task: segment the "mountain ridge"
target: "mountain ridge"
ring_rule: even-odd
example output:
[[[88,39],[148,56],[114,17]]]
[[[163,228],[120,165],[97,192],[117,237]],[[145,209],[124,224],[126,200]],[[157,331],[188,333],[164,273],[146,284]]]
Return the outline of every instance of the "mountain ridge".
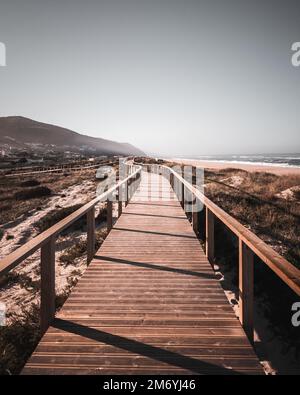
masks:
[[[106,139],[88,136],[63,127],[42,122],[21,116],[8,116],[6,117],[0,117],[0,145],[9,146],[15,148],[29,148],[41,149],[50,147],[55,151],[60,151],[68,149],[71,151],[86,151],[104,155],[131,155],[136,156],[145,155],[141,150],[129,143],[121,143]]]

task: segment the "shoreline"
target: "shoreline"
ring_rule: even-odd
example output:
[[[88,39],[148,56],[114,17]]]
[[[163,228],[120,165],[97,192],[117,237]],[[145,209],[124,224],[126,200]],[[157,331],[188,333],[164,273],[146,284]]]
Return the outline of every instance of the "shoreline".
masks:
[[[267,172],[272,173],[278,175],[300,175],[300,167],[294,167],[282,166],[274,164],[254,164],[256,163],[251,164],[231,162],[229,160],[228,162],[208,161],[193,159],[172,158],[169,160],[183,164],[196,166],[203,167],[207,169],[219,170],[227,168],[233,168],[245,170],[251,172]]]

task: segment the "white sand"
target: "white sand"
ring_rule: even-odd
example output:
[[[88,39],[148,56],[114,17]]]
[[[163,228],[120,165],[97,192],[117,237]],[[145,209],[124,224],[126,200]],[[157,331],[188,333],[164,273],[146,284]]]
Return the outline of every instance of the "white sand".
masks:
[[[83,203],[87,200],[91,200],[95,195],[95,184],[91,181],[84,181],[79,185],[71,186],[61,191],[61,193],[50,198],[43,208],[40,211],[34,210],[28,214],[27,218],[19,218],[16,220],[8,223],[3,226],[5,232],[0,243],[0,258],[4,257],[31,239],[39,233],[33,225],[42,217],[53,209],[61,208]],[[65,265],[60,262],[59,258],[66,248],[85,238],[86,235],[79,231],[69,236],[60,236],[57,241],[56,256],[56,294],[62,293],[67,287],[69,279],[75,269],[77,273],[76,278],[86,269],[86,257],[79,258],[72,265]],[[0,293],[0,300],[6,304],[8,320],[10,315],[19,316],[26,310],[30,310],[32,303],[39,304],[39,293],[32,288],[25,288],[18,284],[3,286]],[[40,263],[40,251],[37,251],[14,270],[15,273],[28,275],[34,282],[40,279],[39,269]],[[6,235],[13,235],[14,239],[6,240]]]

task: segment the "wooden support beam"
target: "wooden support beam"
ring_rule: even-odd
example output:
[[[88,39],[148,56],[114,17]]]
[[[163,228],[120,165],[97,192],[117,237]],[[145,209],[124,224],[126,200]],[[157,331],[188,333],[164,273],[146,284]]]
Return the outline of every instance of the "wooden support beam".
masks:
[[[55,238],[53,235],[41,248],[41,298],[40,319],[41,333],[43,334],[48,328],[55,315]]]
[[[90,263],[90,262],[93,258],[95,253],[95,207],[93,206],[87,213],[87,262]]]
[[[109,197],[107,200],[107,228],[108,232],[112,229],[113,217],[113,203]]]
[[[254,279],[254,264],[253,266],[254,259],[254,255],[250,248],[239,238],[239,318],[244,330],[248,337],[250,342],[253,343],[253,305]]]
[[[174,189],[174,175],[172,172],[170,175],[170,184],[173,189]]]
[[[197,201],[193,194],[194,199],[195,198],[194,202],[192,206],[192,226],[195,233],[197,236],[199,227],[198,220],[198,213],[199,215],[197,208]]]
[[[214,260],[214,246],[215,242],[214,237],[214,226],[215,218],[213,213],[206,207],[206,255],[210,263],[213,264]]]
[[[196,181],[196,167],[194,166],[192,166],[192,177],[191,184],[194,185],[195,185],[194,180]]]
[[[118,190],[118,219],[121,216],[122,212],[122,203],[123,205],[122,198],[123,200],[122,191],[122,187],[119,187]]]
[[[125,189],[126,194],[125,207],[128,205],[129,199],[129,180],[128,180],[125,185],[126,191]]]

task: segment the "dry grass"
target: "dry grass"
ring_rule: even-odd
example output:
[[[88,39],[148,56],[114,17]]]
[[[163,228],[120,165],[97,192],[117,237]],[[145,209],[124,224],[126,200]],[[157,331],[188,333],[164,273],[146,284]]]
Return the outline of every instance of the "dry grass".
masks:
[[[8,286],[15,284],[19,284],[21,287],[26,289],[32,291],[32,292],[37,291],[40,289],[40,280],[33,280],[31,277],[24,273],[20,273],[16,271],[11,271],[5,275],[0,277],[0,287]]]
[[[86,254],[87,250],[87,241],[85,240],[81,240],[81,241],[77,243],[71,247],[65,250],[65,251],[60,257],[60,261],[65,264],[73,264],[76,259],[81,257]],[[107,235],[107,231],[106,228],[100,230],[96,232],[96,239],[95,248],[96,252],[98,250],[105,239]]]
[[[40,186],[36,187],[15,192],[14,197],[17,200],[24,200],[35,199],[40,198],[46,196],[50,196],[52,193],[51,189],[47,187],[43,186]]]
[[[300,248],[299,244],[300,224],[300,200],[290,201],[279,198],[275,196],[282,191],[292,187],[300,185],[300,176],[278,176],[273,174],[260,172],[255,173],[241,172],[235,169],[226,170],[223,171],[210,172],[206,177],[205,181],[208,186],[205,191],[209,198],[242,223],[251,228],[251,230],[268,243],[281,254],[297,267],[300,268]],[[237,187],[230,186],[230,178],[237,175],[242,176],[244,181]]]
[[[40,232],[42,232],[47,229],[74,212],[79,209],[83,205],[81,204],[77,204],[75,205],[66,207],[52,210],[37,221],[34,225]],[[77,220],[76,223],[78,222]]]
[[[40,338],[39,317],[39,306],[33,305],[30,311],[25,313],[22,317],[15,317],[9,326],[0,327],[0,375],[6,375],[19,373],[27,359],[28,359],[33,350],[36,346]]]
[[[300,229],[300,200],[290,201],[275,196],[284,190],[300,185],[300,176],[279,176],[267,173],[251,173],[234,169],[226,169],[219,171],[210,171],[205,173],[205,194],[214,202],[256,234],[295,266],[300,268],[300,245],[299,241]],[[287,372],[291,366],[299,366],[300,360],[300,343],[299,330],[291,325],[291,306],[298,298],[291,289],[277,277],[275,273],[256,257],[254,266],[255,290],[254,306],[255,316],[255,328],[261,339],[263,346],[268,350],[266,355],[264,351],[260,357],[271,360],[272,366],[279,372]],[[238,279],[238,240],[220,221],[216,221],[216,230],[215,261],[224,276],[222,283],[223,288],[233,293],[237,301],[239,292]],[[232,186],[232,177],[240,176],[242,181],[238,187]],[[205,241],[205,234],[199,235]],[[278,342],[274,348],[274,339]]]
[[[38,186],[48,188],[55,194],[61,193],[62,190],[74,185],[82,183],[82,181],[87,180],[95,181],[95,170],[86,170],[81,173],[66,174],[68,175],[60,174],[45,174],[40,176],[35,180],[31,179],[22,181],[16,177],[12,178],[8,178],[2,177],[0,180],[0,225],[10,221],[16,220],[18,218],[23,215],[27,215],[30,211],[35,210],[47,203],[49,196],[27,196],[25,200],[17,200],[16,197],[20,193],[26,193],[31,187]]]

